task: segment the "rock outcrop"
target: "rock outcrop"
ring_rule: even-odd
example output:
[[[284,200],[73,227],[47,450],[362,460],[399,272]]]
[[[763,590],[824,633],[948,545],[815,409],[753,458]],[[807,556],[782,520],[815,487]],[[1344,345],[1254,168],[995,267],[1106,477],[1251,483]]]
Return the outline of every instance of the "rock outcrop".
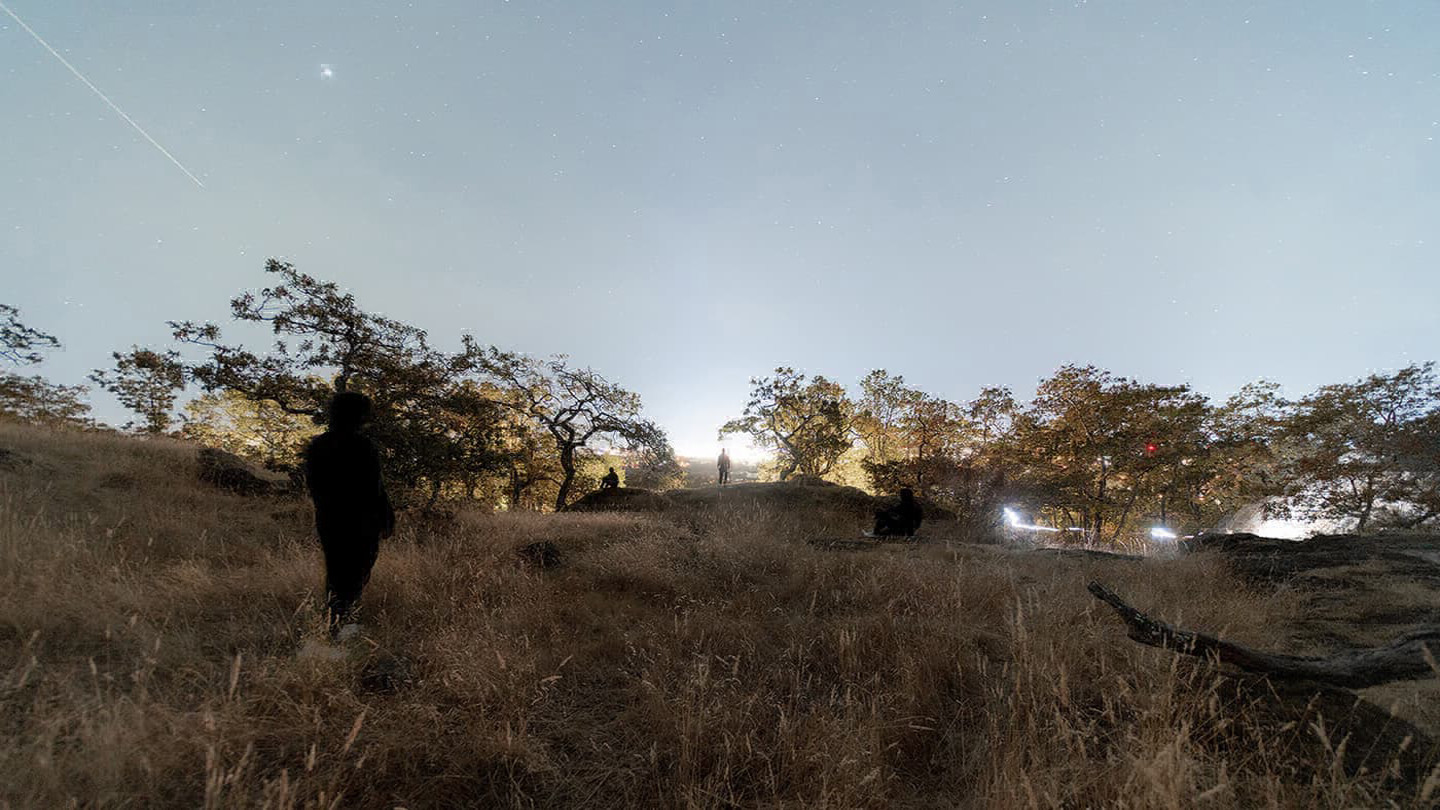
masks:
[[[213,448],[201,448],[198,455],[198,476],[201,481],[232,493],[248,496],[261,496],[285,494],[295,492],[295,487],[287,476],[259,468],[231,453]]]

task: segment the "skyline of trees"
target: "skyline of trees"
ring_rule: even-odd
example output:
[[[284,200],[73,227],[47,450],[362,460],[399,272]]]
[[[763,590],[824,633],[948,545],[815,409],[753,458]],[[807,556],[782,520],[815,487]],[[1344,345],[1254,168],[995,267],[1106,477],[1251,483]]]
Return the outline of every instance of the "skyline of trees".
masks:
[[[1022,401],[1006,388],[986,387],[973,400],[957,402],[933,395],[882,368],[867,373],[852,387],[784,365],[754,379],[740,415],[718,427],[719,436],[742,434],[774,455],[764,466],[773,478],[811,477],[860,484],[880,493],[911,486],[983,527],[995,525],[1003,503],[1016,505],[1047,526],[1078,529],[1097,541],[1112,543],[1147,525],[1210,529],[1245,506],[1264,503],[1267,514],[1309,520],[1349,520],[1357,526],[1420,526],[1440,518],[1440,387],[1433,363],[1419,363],[1285,399],[1274,382],[1252,382],[1222,402],[1213,402],[1188,386],[1141,382],[1092,366],[1062,365]],[[273,259],[264,268],[280,282],[230,300],[232,318],[269,328],[275,341],[263,351],[226,341],[218,324],[173,321],[173,339],[204,353],[192,361],[174,349],[113,352],[113,366],[89,377],[140,417],[125,428],[154,435],[175,434],[240,452],[272,467],[294,465],[296,447],[320,427],[329,397],[341,390],[363,390],[377,401],[374,434],[386,451],[387,474],[418,503],[467,498],[515,508],[560,508],[612,463],[632,485],[673,488],[686,477],[664,430],[643,416],[640,395],[563,356],[541,359],[464,339],[458,353],[435,350],[423,329],[369,312],[336,286]],[[0,375],[0,417],[93,428],[82,386],[62,386],[7,370]],[[18,308],[0,304],[0,356],[12,367],[35,365],[61,341],[22,322]],[[175,413],[180,396],[192,385],[201,392]]]
[[[1091,541],[1114,544],[1157,526],[1188,532],[1217,527],[1249,505],[1261,504],[1266,515],[1312,521],[1353,521],[1358,531],[1374,524],[1412,528],[1440,517],[1440,386],[1431,362],[1347,383],[1329,385],[1294,401],[1283,399],[1275,383],[1256,381],[1217,405],[1186,385],[1144,383],[1091,366],[1065,365],[1040,382],[1032,399],[1018,402],[1007,388],[985,388],[969,403],[953,403],[906,384],[904,378],[878,368],[861,379],[853,396],[821,375],[810,379],[788,367],[778,367],[773,377],[754,378],[744,414],[721,428],[721,436],[742,431],[777,451],[771,474],[783,481],[797,470],[819,469],[823,478],[859,466],[871,490],[884,493],[910,486],[977,528],[995,528],[1006,505],[1023,509],[1049,528],[1080,533]],[[817,422],[828,427],[828,434],[810,429]]]

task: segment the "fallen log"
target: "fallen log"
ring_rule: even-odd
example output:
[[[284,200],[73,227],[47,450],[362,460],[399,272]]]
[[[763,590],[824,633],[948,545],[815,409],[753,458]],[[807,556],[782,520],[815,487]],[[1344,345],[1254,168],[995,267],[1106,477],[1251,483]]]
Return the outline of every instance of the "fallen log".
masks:
[[[1127,625],[1129,638],[1137,642],[1182,654],[1210,658],[1247,671],[1287,680],[1301,680],[1350,689],[1358,689],[1403,680],[1415,680],[1440,675],[1435,655],[1440,652],[1440,627],[1430,627],[1411,632],[1382,647],[1344,651],[1323,657],[1307,657],[1264,652],[1205,634],[1178,628],[1153,618],[1126,603],[1114,592],[1093,580],[1087,587],[1094,596],[1109,605]]]

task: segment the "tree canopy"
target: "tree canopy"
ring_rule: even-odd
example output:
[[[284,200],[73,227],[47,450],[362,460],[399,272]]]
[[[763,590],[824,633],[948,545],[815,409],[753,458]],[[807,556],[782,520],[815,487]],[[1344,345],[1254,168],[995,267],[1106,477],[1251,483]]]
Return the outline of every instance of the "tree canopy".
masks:
[[[907,487],[951,508],[979,531],[993,526],[1005,505],[1022,509],[1042,525],[1105,543],[1131,538],[1151,527],[1187,532],[1212,527],[1253,506],[1310,520],[1346,521],[1358,528],[1427,525],[1440,516],[1440,385],[1433,362],[1324,386],[1296,400],[1286,400],[1277,384],[1258,380],[1216,404],[1184,384],[1145,383],[1092,366],[1066,365],[1040,381],[1033,397],[1023,402],[1006,388],[985,387],[969,402],[937,396],[882,368],[867,373],[851,392],[833,379],[783,366],[751,382],[741,414],[719,426],[719,438],[740,433],[774,455],[772,475],[853,481],[861,470],[870,488],[883,493]],[[215,322],[171,321],[171,331],[182,350],[131,347],[89,378],[140,417],[134,426],[149,433],[167,433],[178,421],[184,434],[281,469],[294,468],[300,446],[323,425],[328,402],[339,391],[365,392],[375,403],[371,432],[384,454],[386,472],[403,499],[432,505],[443,499],[480,499],[509,508],[563,508],[608,465],[623,467],[627,483],[659,489],[677,486],[686,477],[663,430],[643,415],[640,394],[561,354],[544,360],[463,337],[454,352],[433,348],[425,330],[366,308],[349,292],[272,258],[264,268],[274,283],[228,301],[233,321],[266,329],[273,338],[261,349],[228,339]],[[90,426],[84,388],[0,372],[0,416],[33,423]],[[11,366],[34,365],[61,342],[21,321],[18,308],[0,304],[0,357]],[[177,418],[174,404],[192,382],[201,392]]]
[[[19,319],[20,313],[18,308],[0,303],[0,358],[16,365],[30,365],[38,363],[42,360],[44,351],[59,348],[61,344],[57,338],[23,324]]]
[[[113,369],[95,369],[88,378],[101,388],[115,395],[123,405],[140,416],[143,421],[141,428],[145,433],[160,434],[168,430],[172,421],[171,413],[176,399],[185,386],[185,369],[177,351],[160,352],[135,347],[127,353],[113,352],[114,365]]]
[[[853,446],[854,406],[842,386],[821,376],[811,378],[788,367],[778,367],[771,377],[752,378],[750,397],[741,416],[726,423],[719,430],[720,440],[731,434],[747,434],[755,446],[776,451],[780,481],[797,474],[821,478],[832,471],[843,454]]]
[[[55,384],[38,375],[25,376],[5,371],[0,373],[0,417],[25,422],[55,426],[89,427],[93,425],[88,416],[91,407],[85,400],[86,389],[82,386],[70,386]],[[19,308],[0,303],[0,358],[13,366],[33,365],[41,362],[45,351],[60,348],[61,342],[55,337],[21,323]]]
[[[500,497],[512,508],[535,504],[536,486],[544,490],[556,509],[568,503],[602,442],[645,453],[652,467],[663,470],[673,454],[662,430],[640,415],[640,396],[561,356],[544,361],[480,344],[466,335],[458,351],[447,353],[431,346],[425,330],[363,308],[354,295],[276,259],[264,268],[277,282],[254,292],[242,292],[229,302],[235,321],[265,325],[275,338],[264,351],[227,341],[216,323],[171,321],[173,336],[182,344],[201,348],[206,356],[183,367],[184,375],[214,399],[192,410],[192,419],[216,419],[223,431],[252,433],[234,444],[264,455],[271,464],[291,463],[294,457],[255,432],[280,432],[285,441],[303,433],[290,419],[323,423],[328,402],[337,392],[356,391],[370,395],[375,407],[370,432],[384,452],[386,472],[401,494],[431,504],[446,498]],[[122,382],[149,393],[138,377],[139,348],[111,373],[97,372],[96,380],[119,393],[131,393]],[[205,435],[207,427],[187,424],[188,434]]]
[[[1354,519],[1358,529],[1365,529],[1381,508],[1391,511],[1391,523],[1412,527],[1440,515],[1440,389],[1433,362],[1411,365],[1389,374],[1376,373],[1350,383],[1326,385],[1298,401],[1283,430],[1293,454],[1293,472],[1285,492],[1292,509],[1306,518]]]
[[[598,441],[617,442],[629,450],[649,452],[662,465],[674,457],[663,431],[651,421],[641,418],[641,398],[589,368],[573,366],[567,357],[559,356],[544,360],[491,347],[482,351],[470,340],[466,346],[477,359],[478,366],[506,393],[498,402],[529,419],[550,437],[559,462],[560,479],[555,498],[556,509],[567,505],[583,455]]]
[[[1378,520],[1392,526],[1417,526],[1440,517],[1440,390],[1432,364],[1423,364],[1324,388],[1294,403],[1283,399],[1276,384],[1258,380],[1217,405],[1185,384],[1167,385],[1137,381],[1091,366],[1066,365],[1040,382],[1032,400],[1019,403],[1007,388],[983,388],[974,400],[958,404],[930,394],[881,368],[862,377],[853,400],[835,383],[781,366],[773,376],[755,379],[743,415],[722,427],[722,433],[744,432],[759,446],[776,450],[780,478],[796,472],[831,476],[839,457],[859,457],[872,490],[888,493],[907,486],[949,507],[980,530],[996,522],[1004,505],[1022,509],[1045,526],[1103,543],[1143,536],[1151,527],[1187,532],[1211,528],[1245,510],[1286,513],[1309,519],[1346,519],[1362,530]]]

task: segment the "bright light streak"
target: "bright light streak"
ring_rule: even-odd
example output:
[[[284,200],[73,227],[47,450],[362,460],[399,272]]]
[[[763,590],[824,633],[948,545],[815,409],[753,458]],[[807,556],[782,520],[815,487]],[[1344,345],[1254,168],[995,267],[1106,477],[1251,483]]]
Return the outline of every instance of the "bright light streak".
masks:
[[[1152,539],[1161,540],[1173,540],[1177,538],[1177,534],[1169,529],[1162,527],[1154,527],[1150,529],[1150,535]]]
[[[152,137],[135,121],[83,75],[78,70],[16,14],[1,1],[0,8],[73,74],[78,79],[168,159],[198,186],[204,188],[204,184],[166,149]]]
[[[1059,532],[1060,530],[1056,528],[1036,525],[1025,523],[1017,512],[1013,509],[1009,507],[1005,507],[1002,511],[1009,526],[1013,528],[1041,532]]]

